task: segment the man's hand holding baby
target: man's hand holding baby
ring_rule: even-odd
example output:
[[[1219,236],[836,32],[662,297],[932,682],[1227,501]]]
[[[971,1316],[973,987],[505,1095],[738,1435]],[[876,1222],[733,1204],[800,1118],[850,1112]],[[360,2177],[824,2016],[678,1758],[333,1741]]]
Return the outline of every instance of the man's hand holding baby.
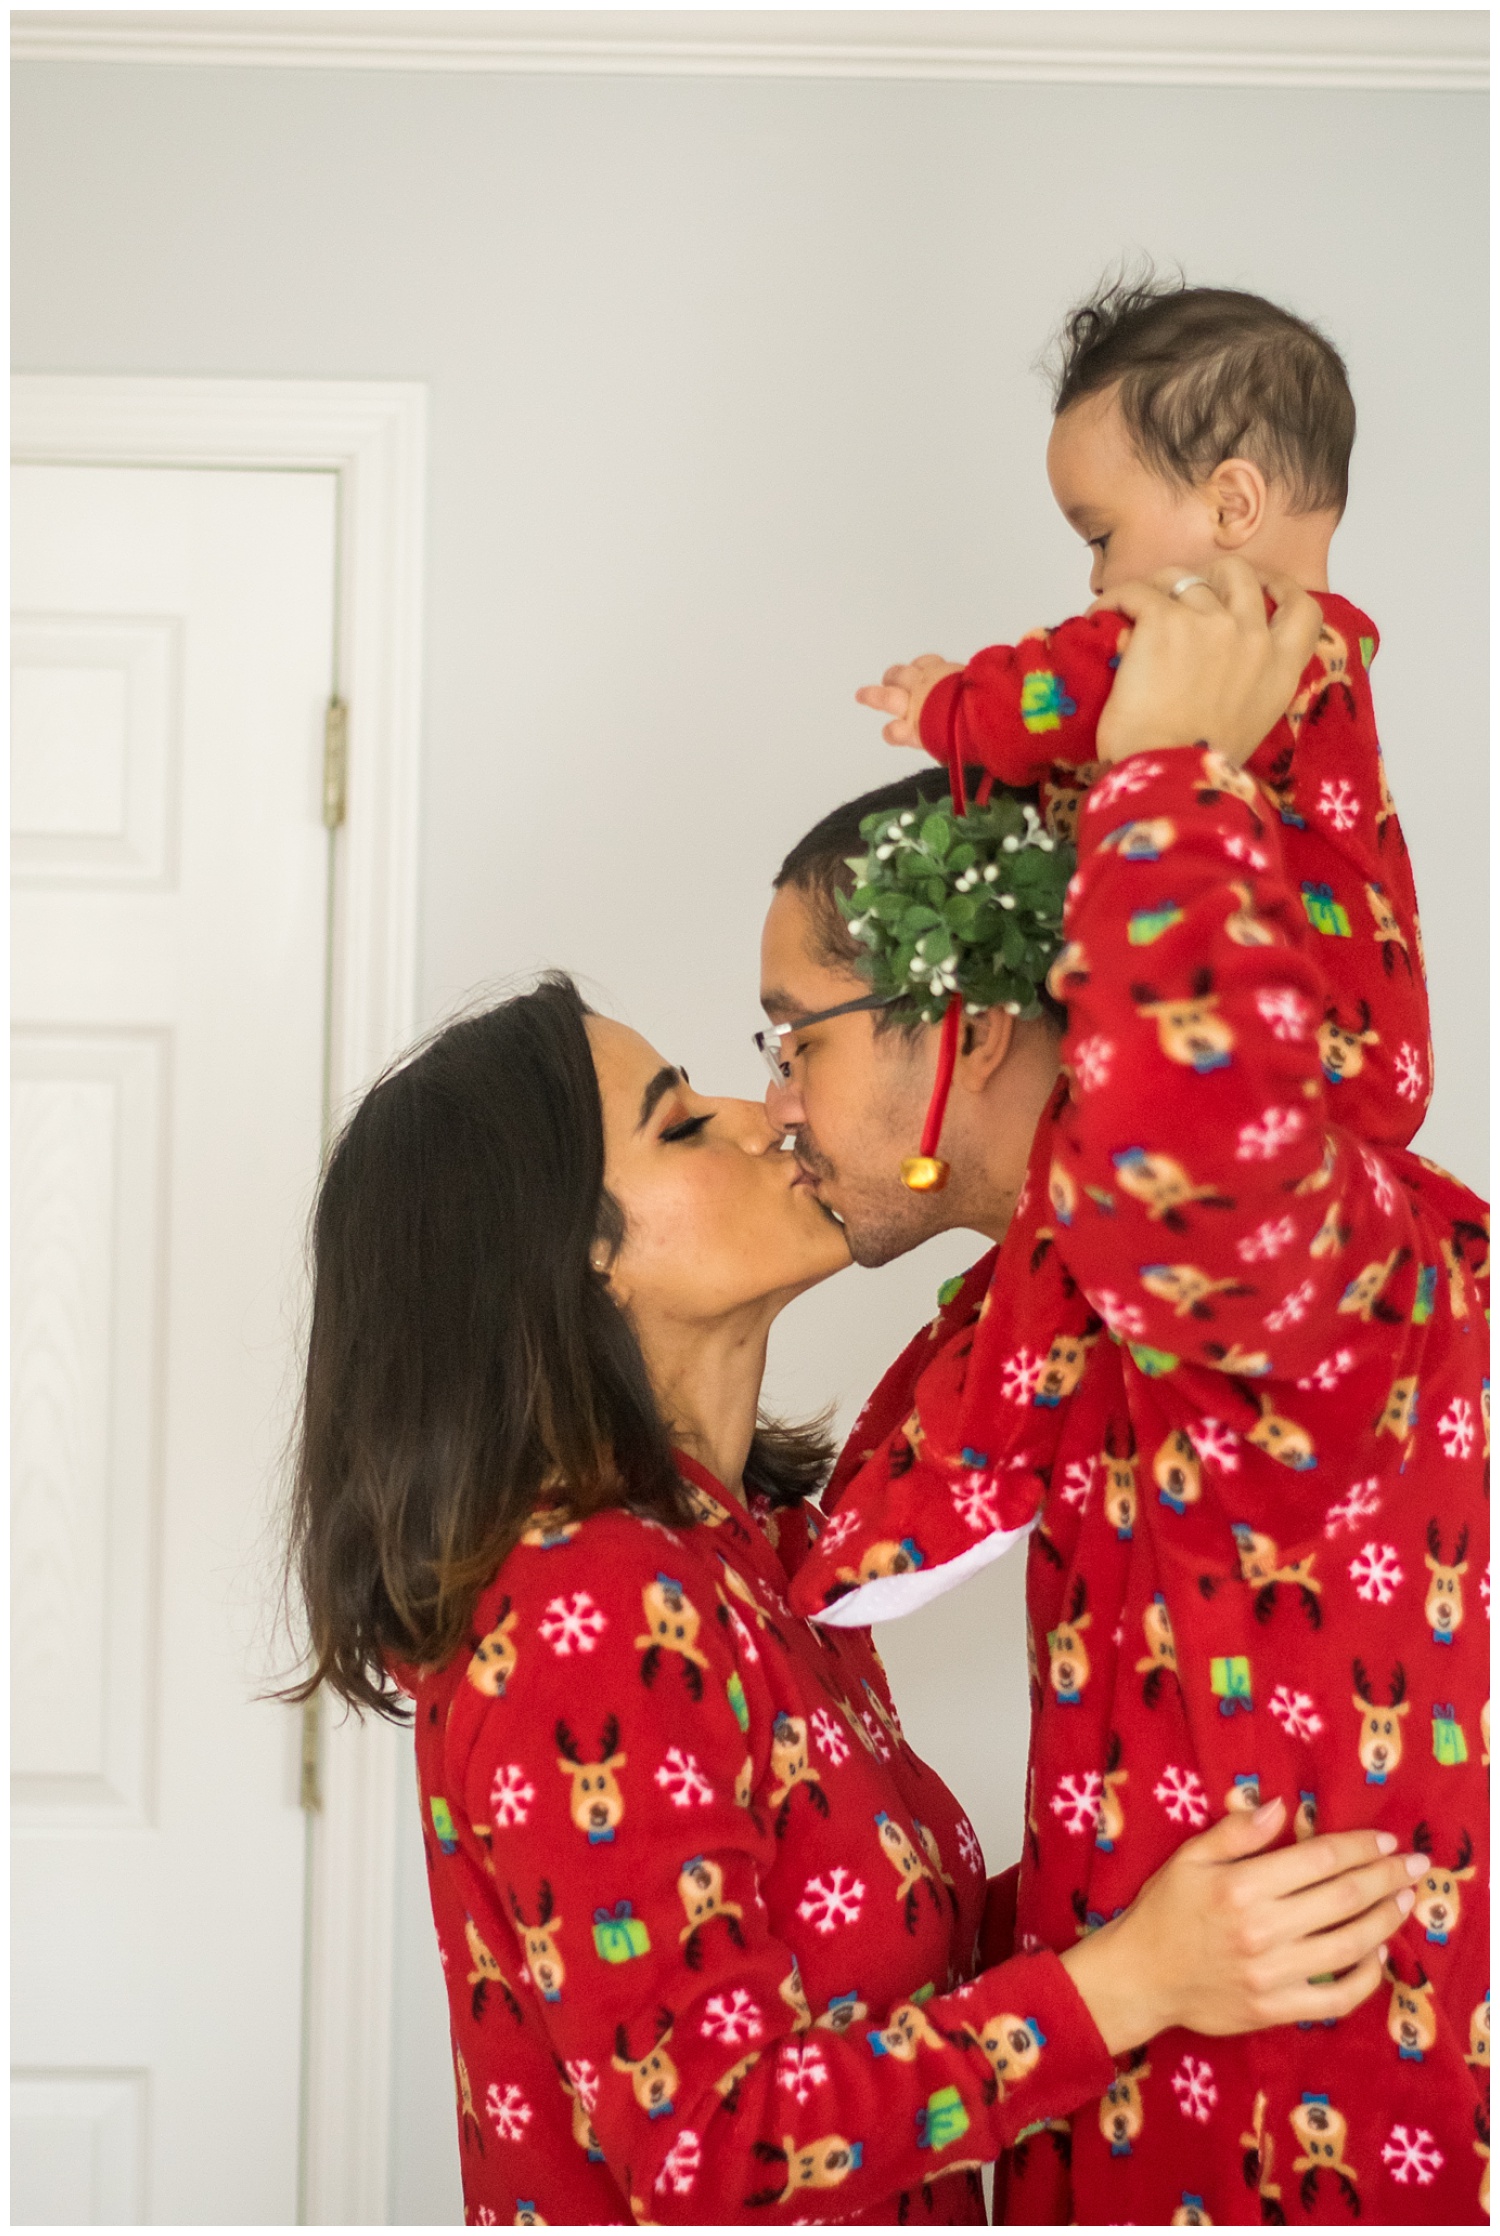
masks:
[[[1129,617],[1134,630],[1098,726],[1097,747],[1101,760],[1115,762],[1141,751],[1206,741],[1237,767],[1246,762],[1289,705],[1318,636],[1322,616],[1316,602],[1289,577],[1262,577],[1242,559],[1225,558],[1180,591],[1181,570],[1165,569],[1150,582],[1121,585],[1090,610],[1113,610]],[[1275,603],[1268,615],[1266,591]]]
[[[881,734],[890,745],[921,747],[920,720],[923,703],[935,684],[949,674],[960,672],[960,664],[950,662],[935,654],[923,654],[911,662],[890,667],[885,672],[880,684],[863,687],[855,693],[857,702],[891,717]]]

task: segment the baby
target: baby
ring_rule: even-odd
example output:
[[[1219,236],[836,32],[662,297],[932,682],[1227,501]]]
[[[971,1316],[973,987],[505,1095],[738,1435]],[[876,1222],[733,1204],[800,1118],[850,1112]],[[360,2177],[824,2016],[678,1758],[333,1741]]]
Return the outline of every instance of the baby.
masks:
[[[1380,641],[1372,620],[1328,588],[1327,552],[1345,505],[1356,414],[1342,358],[1314,328],[1258,295],[1153,282],[1113,285],[1071,313],[1063,329],[1047,465],[1056,502],[1094,554],[1089,588],[1104,602],[1083,616],[979,653],[965,667],[926,654],[856,693],[859,701],[891,717],[883,734],[891,744],[920,744],[946,765],[954,749],[1008,786],[1039,786],[1050,828],[1071,839],[1082,794],[1098,770],[1094,736],[1129,626],[1107,603],[1110,590],[1169,568],[1182,579],[1231,552],[1314,593],[1325,621],[1295,702],[1247,765],[1285,829],[1286,862],[1335,990],[1317,1037],[1339,1120],[1367,1140],[1405,1146],[1424,1117],[1433,1084],[1425,976],[1411,869],[1379,752],[1367,671]]]

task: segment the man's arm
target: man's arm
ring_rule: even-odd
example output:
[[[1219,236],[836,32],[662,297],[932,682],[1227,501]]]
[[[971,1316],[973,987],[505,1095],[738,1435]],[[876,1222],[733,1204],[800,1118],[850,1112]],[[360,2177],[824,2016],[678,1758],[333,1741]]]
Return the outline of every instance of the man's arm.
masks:
[[[1066,921],[1072,945],[1065,1056],[1074,1084],[1052,1182],[1060,1252],[1085,1290],[1114,1296],[1137,1343],[1209,1366],[1237,1359],[1254,1376],[1305,1373],[1340,1319],[1396,1318],[1413,1291],[1416,1237],[1409,1204],[1375,1188],[1354,1140],[1333,1125],[1316,1035],[1328,994],[1315,958],[1299,943],[1277,826],[1251,782],[1216,753],[1195,748],[1132,756],[1096,785],[1081,822],[1079,863]]]

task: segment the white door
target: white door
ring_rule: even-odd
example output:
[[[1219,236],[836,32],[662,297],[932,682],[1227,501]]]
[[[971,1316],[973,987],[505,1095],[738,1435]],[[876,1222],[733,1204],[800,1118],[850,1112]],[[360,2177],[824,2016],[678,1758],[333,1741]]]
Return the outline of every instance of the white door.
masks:
[[[13,2220],[24,2223],[286,2223],[296,2218],[305,1841],[296,1711],[256,1697],[281,1664],[272,1626],[277,1553],[270,1513],[294,1389],[301,1239],[320,1141],[328,852],[320,801],[323,714],[333,676],[336,486],[334,474],[44,466],[13,475]]]

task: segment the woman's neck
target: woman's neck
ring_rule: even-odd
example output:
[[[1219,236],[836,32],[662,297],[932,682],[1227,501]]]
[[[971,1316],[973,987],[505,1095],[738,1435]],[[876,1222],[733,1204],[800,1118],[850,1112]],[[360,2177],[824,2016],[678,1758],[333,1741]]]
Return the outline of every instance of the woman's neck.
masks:
[[[744,1503],[744,1470],[754,1434],[772,1312],[761,1306],[710,1324],[659,1324],[637,1331],[657,1402],[675,1444],[709,1470],[730,1495]]]

